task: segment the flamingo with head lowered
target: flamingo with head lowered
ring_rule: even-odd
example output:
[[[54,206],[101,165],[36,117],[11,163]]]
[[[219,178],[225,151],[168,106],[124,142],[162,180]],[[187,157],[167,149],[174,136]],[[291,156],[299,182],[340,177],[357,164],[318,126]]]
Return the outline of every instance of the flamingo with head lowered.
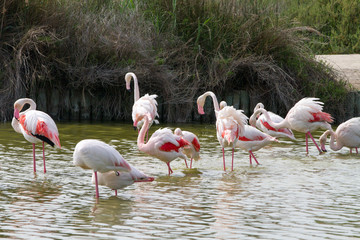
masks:
[[[28,98],[21,98],[14,103],[14,116],[12,120],[12,126],[16,132],[23,134],[24,138],[28,141],[32,143],[33,147],[33,169],[35,173],[36,171],[35,144],[42,142],[43,148],[43,165],[44,173],[46,173],[45,156],[44,141],[53,147],[56,146],[61,148],[58,130],[56,125],[52,118],[47,114],[41,111],[36,110],[36,103],[32,99]],[[31,106],[27,110],[20,112],[27,103]]]
[[[139,133],[137,141],[138,149],[143,152],[149,155],[157,158],[166,163],[168,167],[168,172],[170,176],[173,171],[170,166],[170,162],[178,158],[182,158],[186,161],[186,157],[182,151],[185,147],[189,147],[190,143],[183,138],[174,134],[173,134],[171,130],[167,128],[159,129],[154,132],[146,143],[144,142],[145,134],[148,130],[150,122],[150,118],[149,114],[147,114],[141,118],[143,119],[136,119],[137,121],[144,120],[144,124]]]
[[[259,166],[259,163],[256,158],[253,152],[254,151],[256,151],[273,142],[277,142],[279,141],[275,138],[266,133],[262,132],[254,127],[253,127],[249,125],[245,125],[244,128],[244,132],[242,136],[239,136],[238,140],[236,143],[236,147],[237,147],[249,152],[249,160],[251,165],[252,163],[252,157],[253,157],[255,161]],[[221,109],[228,105],[225,101],[221,101],[223,102],[220,102],[220,109]]]
[[[256,123],[256,116],[261,113],[264,114],[266,119],[270,126],[276,129],[283,128],[289,128],[296,131],[305,133],[306,139],[306,151],[308,155],[308,136],[311,138],[320,153],[322,152],[312,136],[311,132],[316,130],[319,128],[330,130],[332,130],[330,125],[333,121],[331,115],[327,113],[322,111],[323,107],[323,103],[317,98],[303,98],[294,105],[288,112],[284,120],[277,123],[273,122],[268,113],[264,108],[260,108],[254,112],[250,119],[250,124],[255,127]]]
[[[119,172],[126,172],[126,176],[136,178],[132,176],[133,167],[128,163],[125,160],[117,150],[109,145],[101,141],[93,139],[86,139],[79,142],[75,147],[73,154],[73,162],[75,166],[78,166],[84,169],[92,169],[94,172],[94,179],[96,191],[96,198],[99,198],[98,181],[98,172],[105,173],[110,171]]]
[[[159,121],[154,119],[159,116],[157,112],[157,101],[154,99],[158,96],[156,94],[152,95],[146,94],[140,98],[140,96],[137,77],[134,73],[130,72],[125,75],[126,87],[129,91],[130,89],[130,85],[131,79],[134,79],[134,103],[132,109],[132,114],[133,126],[139,130],[142,126],[143,124],[143,120],[138,121],[137,119],[142,119],[147,113],[150,117],[149,122],[150,120],[149,126],[151,126],[154,122],[158,125]]]
[[[244,131],[244,127],[247,123],[247,116],[243,114],[243,110],[237,110],[231,106],[224,106],[221,110],[216,97],[214,93],[209,91],[198,97],[197,101],[198,109],[199,114],[204,114],[204,110],[203,107],[205,103],[207,96],[211,96],[213,100],[216,118],[216,131],[218,140],[222,148],[223,156],[223,161],[224,171],[226,171],[225,157],[224,148],[226,146],[232,146],[232,165],[231,170],[233,170],[234,154],[234,149],[239,137],[243,135]]]
[[[115,196],[117,196],[117,191],[118,189],[122,189],[133,184],[133,183],[146,182],[152,182],[154,179],[154,177],[147,176],[147,175],[137,169],[129,163],[130,169],[132,169],[128,172],[111,171],[102,173],[100,172],[99,171],[97,175],[98,179],[98,185],[102,185],[106,186],[115,191]],[[92,179],[92,183],[96,185],[96,181],[95,172],[93,172]]]
[[[356,148],[360,147],[360,117],[356,117],[350,119],[345,122],[341,123],[338,127],[334,133],[332,130],[327,130],[321,135],[319,139],[322,151],[326,152],[326,150],[325,146],[327,139],[327,137],[330,133],[330,148],[334,151],[338,151],[344,147],[349,147],[350,149],[350,153],[352,153],[352,148],[355,148],[357,153],[358,153],[358,149]]]
[[[200,145],[198,137],[193,133],[188,131],[183,131],[179,128],[177,128],[174,130],[174,134],[182,137],[187,141],[190,143],[189,147],[184,148],[183,151],[186,156],[191,159],[190,166],[190,170],[192,167],[193,158],[196,161],[200,159],[200,154],[199,156],[200,149]]]
[[[266,133],[274,137],[280,138],[281,137],[287,137],[295,141],[295,137],[291,129],[287,128],[282,128],[276,129],[270,126],[266,119],[265,115],[263,114],[258,114],[256,122],[256,127],[265,133]],[[278,123],[284,120],[282,117],[272,112],[268,111],[269,116],[273,122]],[[257,109],[264,108],[264,106],[262,103],[258,103],[254,109],[254,113]]]

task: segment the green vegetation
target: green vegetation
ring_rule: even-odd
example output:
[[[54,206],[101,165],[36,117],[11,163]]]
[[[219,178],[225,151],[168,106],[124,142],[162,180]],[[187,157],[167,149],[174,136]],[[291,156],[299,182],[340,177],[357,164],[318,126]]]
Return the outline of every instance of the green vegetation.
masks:
[[[160,96],[161,106],[165,115],[164,121],[188,121],[196,108],[194,102],[199,94],[209,90],[214,91],[221,99],[229,92],[242,89],[248,91],[253,102],[268,100],[268,104],[277,107],[282,115],[298,100],[305,96],[315,96],[326,102],[326,110],[336,115],[343,115],[342,105],[349,87],[342,81],[337,81],[338,77],[331,69],[315,61],[311,47],[313,36],[321,36],[318,31],[310,27],[305,27],[288,17],[296,14],[283,3],[271,3],[274,1],[232,0],[169,0],[59,0],[55,1],[43,0],[3,0],[3,12],[1,16],[0,34],[0,102],[0,119],[10,119],[12,113],[11,106],[15,99],[25,96],[36,96],[40,88],[58,90],[61,96],[67,95],[69,91],[82,93],[82,99],[92,98],[91,105],[96,118],[104,115],[114,119],[129,119],[132,99],[125,91],[124,75],[131,70],[138,76],[141,93],[154,93]],[[58,118],[64,118],[66,109],[71,107],[65,98],[60,97],[63,107],[58,109]]]

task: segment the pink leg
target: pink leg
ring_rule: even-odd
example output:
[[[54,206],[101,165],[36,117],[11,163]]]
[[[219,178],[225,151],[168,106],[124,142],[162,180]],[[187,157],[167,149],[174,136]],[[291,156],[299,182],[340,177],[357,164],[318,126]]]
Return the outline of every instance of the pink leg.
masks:
[[[223,161],[224,171],[226,171],[225,159],[224,148],[222,148],[223,156]]]
[[[170,162],[167,163],[169,173],[169,177],[173,172],[173,171],[170,166]]]
[[[252,157],[250,153],[249,156],[250,165],[252,165]]]
[[[352,154],[352,148],[350,148],[350,154]]]
[[[191,158],[190,167],[191,170],[192,166],[193,158]]]
[[[231,171],[233,171],[233,167],[234,157],[234,147],[232,150],[232,160]]]
[[[321,152],[322,154],[322,152],[318,145],[313,137],[309,131],[308,134],[317,148],[320,154]]]
[[[188,160],[184,159],[186,167],[187,169],[188,167],[187,161]]]
[[[94,171],[95,178],[96,192],[96,197],[98,200],[99,196],[98,183],[97,172],[98,171]]]
[[[44,150],[45,152],[44,147],[44,142],[42,143],[43,147],[43,163],[44,173],[46,173],[46,169],[45,160],[45,154]]]
[[[308,148],[308,133],[305,134],[306,146],[306,153],[308,154],[309,153]]]
[[[354,148],[356,149],[356,153],[358,154],[358,148]]]
[[[258,166],[259,164],[259,163],[251,150],[249,152],[253,157],[255,161],[257,164]]]
[[[35,150],[35,145],[33,142],[33,169],[35,173],[36,171],[36,165]]]
[[[117,193],[117,189],[114,189],[115,193],[115,196],[119,195]]]

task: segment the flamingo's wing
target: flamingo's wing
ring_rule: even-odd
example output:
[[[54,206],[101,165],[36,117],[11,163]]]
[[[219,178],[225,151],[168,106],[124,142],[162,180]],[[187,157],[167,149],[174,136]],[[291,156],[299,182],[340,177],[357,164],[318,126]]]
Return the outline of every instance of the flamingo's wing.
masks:
[[[116,149],[101,141],[92,139],[89,139],[80,141],[76,146],[73,155],[73,159],[74,165],[79,166],[86,169],[92,169],[96,171],[103,172],[112,171],[131,171],[131,167]]]
[[[34,136],[48,143],[53,146],[54,144],[59,147],[61,147],[58,130],[56,125],[52,118],[47,114],[41,111],[36,110],[32,110],[20,116],[19,122],[25,131]]]

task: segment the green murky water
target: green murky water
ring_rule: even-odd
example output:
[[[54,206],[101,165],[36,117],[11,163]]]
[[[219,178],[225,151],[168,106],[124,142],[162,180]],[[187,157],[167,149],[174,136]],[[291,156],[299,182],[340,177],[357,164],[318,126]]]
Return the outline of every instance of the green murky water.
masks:
[[[177,160],[171,163],[175,174],[169,177],[165,163],[139,152],[136,145],[137,132],[132,129],[131,123],[98,123],[94,124],[80,123],[58,123],[62,149],[46,147],[47,165],[47,174],[42,173],[41,145],[36,148],[38,173],[34,175],[32,167],[32,146],[19,134],[15,133],[9,124],[0,124],[0,237],[20,239],[62,239],[66,238],[79,239],[351,239],[360,237],[360,155],[348,155],[348,149],[319,155],[314,145],[310,145],[310,156],[305,155],[304,134],[296,134],[297,141],[282,140],[255,153],[261,165],[256,167],[249,165],[248,154],[240,149],[235,154],[235,168],[233,172],[224,173],[222,169],[222,153],[216,138],[214,125],[171,125],[172,128],[179,127],[197,134],[201,144],[201,160],[193,164],[194,169],[190,170],[186,169],[183,160]],[[72,166],[72,152],[77,142],[87,138],[94,138],[102,140],[112,145],[131,163],[139,169],[156,178],[153,182],[135,184],[119,191],[118,196],[114,197],[114,192],[105,187],[100,186],[100,200],[94,199],[95,190],[91,182],[91,172]],[[230,166],[231,149],[226,149],[228,169]],[[152,126],[151,132],[155,131],[159,126]],[[316,132],[314,137],[319,138],[320,132]]]

